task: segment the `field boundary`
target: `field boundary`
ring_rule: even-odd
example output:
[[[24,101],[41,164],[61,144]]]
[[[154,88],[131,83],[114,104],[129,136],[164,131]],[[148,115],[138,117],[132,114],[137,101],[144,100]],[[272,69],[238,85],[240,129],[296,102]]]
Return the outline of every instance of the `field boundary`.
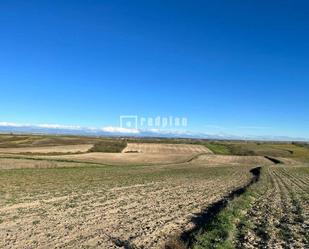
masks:
[[[283,164],[283,162],[273,157],[267,156],[265,156],[263,157],[269,160],[275,164]]]

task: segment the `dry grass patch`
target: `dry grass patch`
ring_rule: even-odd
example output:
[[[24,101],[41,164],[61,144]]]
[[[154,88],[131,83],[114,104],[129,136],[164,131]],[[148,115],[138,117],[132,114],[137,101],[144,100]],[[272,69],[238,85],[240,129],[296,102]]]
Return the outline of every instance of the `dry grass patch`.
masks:
[[[153,143],[128,143],[127,147],[123,150],[124,153],[133,152],[143,153],[164,154],[182,154],[182,153],[186,154],[207,153],[211,154],[212,152],[206,147],[201,145],[181,144],[175,144]]]

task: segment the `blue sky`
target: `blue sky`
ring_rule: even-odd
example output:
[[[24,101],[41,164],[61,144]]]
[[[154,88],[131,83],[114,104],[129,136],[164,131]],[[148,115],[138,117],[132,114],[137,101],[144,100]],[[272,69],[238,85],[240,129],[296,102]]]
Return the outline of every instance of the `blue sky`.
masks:
[[[179,116],[188,118],[189,130],[216,134],[221,133],[240,135],[278,135],[309,138],[309,2],[304,0],[210,1],[46,1],[21,1],[5,0],[0,2],[0,107],[0,121],[19,123],[77,125],[94,127],[119,126],[119,115],[136,115],[148,117],[163,116]]]

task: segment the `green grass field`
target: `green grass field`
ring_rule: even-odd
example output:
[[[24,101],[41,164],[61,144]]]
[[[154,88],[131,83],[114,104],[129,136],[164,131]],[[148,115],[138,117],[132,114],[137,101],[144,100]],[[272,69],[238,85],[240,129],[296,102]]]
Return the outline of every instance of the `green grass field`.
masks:
[[[215,154],[228,155],[253,155],[264,156],[279,157],[294,158],[305,162],[309,161],[309,146],[300,146],[296,144],[292,143],[286,143],[264,142],[254,142],[222,141],[217,141],[213,142],[207,142],[203,144],[212,150]]]

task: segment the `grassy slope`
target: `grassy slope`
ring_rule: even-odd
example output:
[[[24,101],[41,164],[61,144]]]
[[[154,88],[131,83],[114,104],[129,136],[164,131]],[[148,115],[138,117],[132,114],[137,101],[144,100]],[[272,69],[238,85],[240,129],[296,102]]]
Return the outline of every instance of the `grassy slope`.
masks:
[[[213,219],[210,223],[205,225],[198,235],[196,235],[196,242],[192,248],[195,249],[219,248],[226,249],[235,248],[236,246],[234,239],[238,240],[237,239],[242,236],[246,228],[250,223],[245,220],[245,215],[246,211],[250,206],[258,195],[266,185],[265,183],[266,179],[265,176],[265,172],[262,170],[261,180],[257,183],[248,188],[246,192],[229,203],[227,207],[213,218]]]
[[[117,139],[118,140],[108,140],[102,141],[95,143],[93,147],[88,151],[91,152],[102,152],[117,153],[122,152],[123,149],[127,146],[127,142],[125,140],[121,140]]]
[[[106,138],[94,137],[80,136],[50,135],[16,135],[0,134],[0,148],[7,148],[30,147],[50,146],[61,145],[65,145],[88,144],[94,144],[99,142],[110,141],[117,141],[117,138]]]
[[[285,157],[297,159],[304,161],[309,161],[309,146],[301,146],[291,143],[281,143],[269,142],[265,143],[253,142],[247,142],[217,141],[215,142],[208,142],[203,144],[212,150],[215,154],[232,155],[255,155],[262,156],[281,157]]]

